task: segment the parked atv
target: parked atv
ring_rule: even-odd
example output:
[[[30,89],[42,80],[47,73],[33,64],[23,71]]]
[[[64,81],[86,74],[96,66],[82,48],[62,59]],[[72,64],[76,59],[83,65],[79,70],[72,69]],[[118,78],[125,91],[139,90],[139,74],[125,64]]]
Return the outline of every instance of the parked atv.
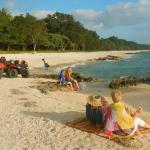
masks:
[[[13,62],[12,60],[8,61],[5,61],[7,60],[3,57],[1,57],[0,62],[0,66],[1,70],[3,70],[2,74],[0,70],[0,72],[1,76],[0,74],[1,77],[4,72],[8,77],[12,78],[16,78],[20,73],[23,78],[28,78],[29,76],[29,71],[28,64],[24,60],[20,62],[17,60],[16,60]]]

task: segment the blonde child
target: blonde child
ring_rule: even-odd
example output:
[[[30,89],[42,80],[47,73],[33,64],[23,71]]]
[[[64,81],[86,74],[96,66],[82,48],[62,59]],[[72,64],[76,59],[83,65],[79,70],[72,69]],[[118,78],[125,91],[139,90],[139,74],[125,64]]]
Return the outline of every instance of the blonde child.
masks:
[[[111,108],[114,115],[114,117],[118,124],[122,130],[126,130],[133,129],[131,133],[130,134],[132,135],[136,133],[139,135],[140,135],[140,133],[138,129],[138,127],[149,128],[150,128],[150,125],[149,125],[144,121],[140,118],[135,116],[138,114],[136,113],[141,113],[142,109],[140,106],[135,112],[133,112],[129,111],[129,110],[125,103],[122,102],[122,95],[120,91],[121,90],[116,90],[112,92],[112,96],[113,104],[111,104]]]

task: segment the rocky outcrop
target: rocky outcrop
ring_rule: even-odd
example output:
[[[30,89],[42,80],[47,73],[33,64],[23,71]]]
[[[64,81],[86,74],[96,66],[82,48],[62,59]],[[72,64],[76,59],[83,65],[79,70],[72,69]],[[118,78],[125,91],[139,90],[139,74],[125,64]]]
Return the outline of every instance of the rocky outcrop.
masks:
[[[58,75],[54,74],[35,74],[30,76],[32,77],[30,78],[40,78],[49,79],[53,79],[58,80],[58,78],[59,80]]]
[[[75,73],[75,71],[72,75],[73,78],[79,82],[97,82],[100,80],[98,78],[86,77],[83,76],[78,73]],[[37,74],[30,76],[33,78],[39,78],[52,79],[59,80],[58,75],[56,74]]]
[[[98,61],[111,60],[120,60],[121,58],[121,57],[109,55],[105,56],[107,57],[101,57],[88,60],[91,61]]]
[[[86,77],[83,76],[78,73],[75,73],[75,71],[72,75],[73,78],[79,82],[98,82],[100,80],[98,78]]]
[[[110,84],[109,83],[109,88],[116,89],[124,87],[132,86],[136,86],[138,82],[138,79],[132,76],[128,76],[130,77],[124,77],[117,79],[112,80]]]
[[[69,91],[69,90],[66,86],[62,86],[57,82],[53,82],[50,81],[46,82],[38,82],[38,84],[33,86],[30,86],[30,88],[33,88],[38,90],[43,94],[48,94],[49,92],[60,91]]]
[[[136,86],[138,84],[150,84],[150,77],[144,78],[138,78],[133,76],[129,76],[127,77],[120,77],[122,78],[112,80],[110,84],[109,83],[109,88],[115,89],[124,88],[122,87]]]
[[[142,78],[138,80],[139,83],[148,84],[150,84],[150,77],[145,77],[147,78]]]

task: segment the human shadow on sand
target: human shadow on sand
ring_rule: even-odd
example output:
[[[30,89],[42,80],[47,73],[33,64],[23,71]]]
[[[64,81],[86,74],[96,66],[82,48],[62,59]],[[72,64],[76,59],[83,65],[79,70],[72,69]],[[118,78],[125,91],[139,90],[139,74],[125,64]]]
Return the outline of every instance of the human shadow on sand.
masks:
[[[68,122],[72,121],[81,117],[84,117],[85,115],[84,113],[80,112],[71,111],[59,113],[57,112],[37,112],[23,111],[22,113],[28,116],[37,117],[41,118],[42,116],[44,119],[48,119],[64,124],[67,122]]]

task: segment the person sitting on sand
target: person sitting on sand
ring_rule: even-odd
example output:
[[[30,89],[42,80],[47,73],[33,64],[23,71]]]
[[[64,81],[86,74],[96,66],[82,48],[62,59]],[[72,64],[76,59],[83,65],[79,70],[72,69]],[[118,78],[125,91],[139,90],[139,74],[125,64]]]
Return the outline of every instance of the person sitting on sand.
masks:
[[[65,85],[72,90],[73,90],[73,87],[71,82],[66,81],[64,73],[65,73],[65,70],[61,70],[59,77],[60,81],[60,82],[61,85]]]
[[[101,97],[101,105],[103,113],[104,117],[103,115],[104,121],[104,126],[105,134],[110,136],[112,135],[112,131],[116,131],[120,130],[119,125],[118,126],[117,122],[112,115],[112,112],[111,107],[108,101],[105,97]]]
[[[73,79],[71,75],[72,75],[72,71],[71,67],[69,67],[66,69],[65,76],[66,80],[72,83],[73,84],[75,89],[78,90],[80,89],[79,86],[78,82],[74,79]]]
[[[44,58],[42,60],[44,63],[44,68],[47,69],[51,66],[46,62]]]
[[[140,134],[140,133],[138,129],[138,127],[147,128],[149,129],[150,127],[150,125],[149,125],[144,121],[140,118],[136,117],[137,113],[140,113],[142,109],[141,108],[140,106],[134,113],[130,111],[129,110],[125,103],[122,102],[122,96],[120,91],[118,90],[116,90],[112,92],[112,97],[113,103],[109,106],[111,107],[112,115],[111,113],[114,123],[117,122],[122,131],[126,131],[124,132],[131,135],[134,135],[136,132],[139,136]],[[129,130],[130,132],[130,133],[128,132]]]
[[[104,117],[104,123],[106,124],[108,118],[111,114],[111,109],[108,101],[105,97],[101,97],[101,105]]]

